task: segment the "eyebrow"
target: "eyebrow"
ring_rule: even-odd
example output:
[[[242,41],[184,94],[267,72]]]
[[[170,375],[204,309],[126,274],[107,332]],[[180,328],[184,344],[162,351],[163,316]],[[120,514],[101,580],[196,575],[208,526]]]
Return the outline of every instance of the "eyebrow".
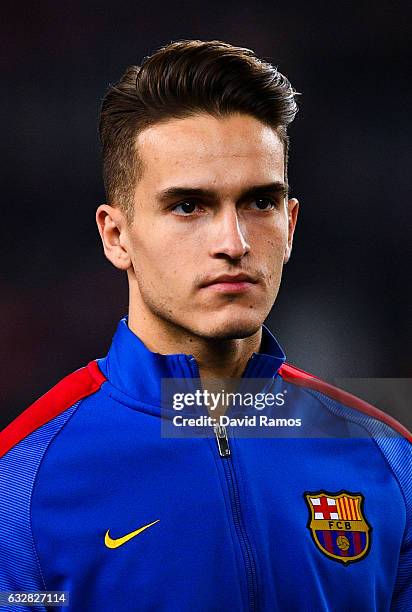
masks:
[[[172,186],[158,193],[157,196],[158,201],[165,202],[172,200],[186,198],[203,198],[213,200],[217,200],[219,196],[217,191],[208,189],[179,186]],[[240,193],[239,201],[243,201],[249,198],[270,193],[280,193],[284,196],[287,196],[289,192],[289,186],[287,183],[280,181],[275,181],[265,184],[255,185],[248,188]]]

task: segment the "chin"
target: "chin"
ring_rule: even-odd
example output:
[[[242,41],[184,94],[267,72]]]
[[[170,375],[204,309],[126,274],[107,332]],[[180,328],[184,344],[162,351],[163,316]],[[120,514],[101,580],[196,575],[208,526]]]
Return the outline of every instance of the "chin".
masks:
[[[208,325],[203,326],[198,330],[197,335],[206,338],[218,340],[227,340],[240,339],[252,336],[254,334],[260,329],[264,319],[257,321],[253,319],[253,321],[228,320],[220,322],[216,321],[213,321]]]

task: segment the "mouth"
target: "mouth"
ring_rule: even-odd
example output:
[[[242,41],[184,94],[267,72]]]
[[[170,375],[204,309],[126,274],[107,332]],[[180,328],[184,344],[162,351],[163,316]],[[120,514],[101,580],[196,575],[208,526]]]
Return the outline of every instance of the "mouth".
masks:
[[[249,275],[245,274],[240,274],[236,275],[223,275],[208,281],[201,286],[201,288],[211,290],[217,292],[232,293],[243,293],[249,291],[257,284],[257,280]]]

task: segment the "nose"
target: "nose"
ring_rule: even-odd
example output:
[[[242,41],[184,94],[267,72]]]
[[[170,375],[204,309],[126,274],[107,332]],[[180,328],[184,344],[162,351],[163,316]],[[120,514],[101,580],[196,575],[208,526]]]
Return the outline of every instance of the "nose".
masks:
[[[214,257],[225,257],[235,260],[239,260],[250,251],[250,246],[246,240],[244,228],[240,224],[237,210],[235,206],[222,207],[222,208],[216,216],[214,220],[215,226],[213,234],[214,238],[211,247],[211,255]]]

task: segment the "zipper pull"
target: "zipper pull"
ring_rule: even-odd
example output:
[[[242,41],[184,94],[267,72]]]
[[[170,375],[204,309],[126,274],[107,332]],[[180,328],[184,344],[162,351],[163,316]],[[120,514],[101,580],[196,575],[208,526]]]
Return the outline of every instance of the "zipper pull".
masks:
[[[214,425],[214,431],[216,436],[220,457],[229,457],[231,453],[230,449],[226,430],[225,426],[218,425]]]

